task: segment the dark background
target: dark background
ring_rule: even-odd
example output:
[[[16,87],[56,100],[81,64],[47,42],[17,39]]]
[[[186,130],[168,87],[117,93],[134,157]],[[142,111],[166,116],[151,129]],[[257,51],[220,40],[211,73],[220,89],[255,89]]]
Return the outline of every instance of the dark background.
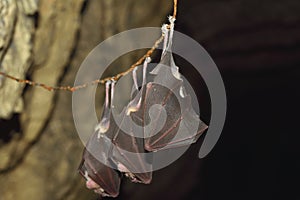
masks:
[[[190,199],[300,199],[300,195],[298,190],[300,162],[299,133],[298,121],[300,94],[299,90],[300,80],[300,1],[259,1],[182,1],[177,26],[179,30],[192,36],[204,46],[214,60],[221,71],[227,92],[228,108],[226,123],[220,139],[211,153],[201,161],[200,173],[197,185],[191,193],[185,196]]]
[[[147,199],[200,199],[204,200],[227,199],[300,199],[299,188],[300,153],[299,142],[299,125],[300,78],[300,1],[217,1],[193,1],[179,1],[179,12],[175,29],[184,33],[197,40],[209,53],[217,65],[223,77],[227,94],[228,105],[226,122],[221,136],[217,144],[209,155],[202,160],[198,160],[197,155],[201,141],[194,145],[185,156],[171,166],[158,172],[154,172],[153,184],[142,188],[140,198]],[[207,110],[202,108],[203,116],[208,116]],[[185,77],[189,76],[189,70],[183,70]],[[134,193],[125,197],[135,196]],[[177,172],[171,172],[175,167]],[[123,195],[118,199],[124,199]]]

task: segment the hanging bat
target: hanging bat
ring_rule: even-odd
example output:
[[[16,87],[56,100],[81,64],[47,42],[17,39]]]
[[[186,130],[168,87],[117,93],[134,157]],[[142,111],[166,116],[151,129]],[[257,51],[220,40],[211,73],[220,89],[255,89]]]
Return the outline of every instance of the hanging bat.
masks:
[[[189,145],[197,141],[197,140],[207,127],[200,119],[193,109],[190,95],[186,94],[182,79],[178,71],[178,68],[175,64],[170,49],[163,54],[160,63],[150,72],[154,76],[153,81],[148,83],[144,99],[144,119],[145,125],[152,120],[156,120],[156,125],[151,128],[153,129],[145,129],[145,149],[149,151],[157,151],[162,149],[166,149],[179,147]],[[153,105],[160,105],[160,110],[156,111],[155,115],[155,119],[151,119],[148,113]],[[161,115],[163,114],[163,109],[166,113],[167,119],[164,124],[159,120]],[[157,126],[163,126],[162,129],[157,133]]]
[[[110,152],[112,148],[111,140],[114,134],[115,126],[111,122],[111,118],[110,114],[111,110],[111,105],[109,102],[109,88],[111,83],[111,99],[113,99],[113,95],[114,81],[112,84],[110,81],[106,83],[106,95],[104,107],[102,115],[101,120],[97,126],[95,127],[95,131],[87,143],[83,153],[82,161],[79,167],[79,171],[81,175],[85,177],[86,181],[86,186],[90,189],[94,189],[94,191],[102,196],[107,196],[114,197],[118,196],[121,178],[119,172],[111,168],[112,164],[110,158]]]
[[[115,145],[112,151],[112,159],[114,163],[118,166],[119,171],[124,172],[127,177],[133,182],[148,184],[151,182],[152,178],[152,157],[151,159],[152,154],[147,154],[144,148],[143,129],[143,111],[141,108],[144,100],[143,96],[145,92],[146,78],[146,73],[147,65],[150,61],[148,57],[144,62],[143,73],[143,83],[140,89],[137,84],[136,70],[133,71],[133,78],[135,85],[133,89],[132,93],[134,97],[129,103],[127,107],[123,109],[119,116],[115,116],[114,118],[117,122],[117,127],[118,127],[112,140]]]
[[[144,139],[142,138],[136,137],[135,133],[138,129],[142,129],[140,126],[140,128],[136,125],[132,125],[132,123],[137,123],[137,124],[142,122],[142,118],[139,117],[138,113],[133,113],[129,116],[127,115],[125,110],[119,115],[122,119],[118,125],[118,129],[113,139],[114,146],[111,155],[112,155],[111,160],[118,166],[118,170],[125,173],[125,177],[126,176],[133,182],[148,184],[152,181],[152,155],[147,153],[144,148]]]
[[[107,164],[110,162],[107,154],[110,147],[106,144],[109,144],[109,138],[103,137],[98,138],[97,132],[95,132],[87,144],[86,148],[84,149],[82,161],[79,167],[79,171],[82,176],[86,178],[86,184],[87,188],[92,189],[97,193],[98,193],[102,196],[116,197],[119,193],[120,181],[121,181],[120,177],[120,173],[106,165],[103,161]]]
[[[148,172],[143,168],[144,163],[140,162],[140,158],[137,153],[145,152],[144,148],[143,139],[134,137],[134,135],[128,135],[120,130],[120,126],[116,124],[114,119],[111,115],[111,111],[114,89],[114,83],[108,82],[106,84],[106,95],[104,107],[101,120],[95,128],[95,132],[88,142],[84,151],[82,163],[80,164],[79,171],[87,180],[86,184],[89,189],[92,189],[103,196],[109,196],[114,197],[118,195],[120,182],[120,173],[108,166],[113,166],[128,177],[132,182],[146,183],[150,183],[152,178],[152,173],[148,165]],[[124,110],[122,114],[122,122],[127,121],[125,120],[132,117],[124,112],[129,112]],[[124,156],[123,150],[126,150],[132,152],[134,156]],[[111,98],[109,101],[109,87],[111,83]],[[137,112],[132,115],[136,116],[135,120],[140,120]],[[139,116],[143,116],[140,113]],[[142,173],[135,173],[140,172]]]

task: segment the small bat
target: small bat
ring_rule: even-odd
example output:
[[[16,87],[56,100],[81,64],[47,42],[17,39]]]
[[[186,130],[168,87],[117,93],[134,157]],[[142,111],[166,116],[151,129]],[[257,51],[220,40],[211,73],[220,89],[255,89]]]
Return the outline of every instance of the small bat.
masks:
[[[112,151],[112,159],[114,163],[118,166],[119,171],[124,172],[127,177],[133,182],[148,184],[151,182],[152,178],[152,155],[147,153],[144,147],[144,139],[135,136],[136,131],[140,131],[143,129],[135,124],[142,124],[141,112],[142,110],[132,113],[129,115],[126,114],[125,108],[120,115],[121,120],[116,131],[116,133],[112,140],[115,145]]]
[[[110,138],[102,137],[98,138],[97,132],[95,132],[87,144],[86,148],[84,149],[83,156],[79,169],[80,174],[86,179],[86,186],[90,189],[94,189],[94,191],[102,196],[116,197],[119,193],[120,183],[121,179],[120,177],[120,173],[101,162],[110,162],[107,154],[109,147],[107,141]]]
[[[153,128],[146,131],[145,134],[145,149],[149,151],[157,151],[162,149],[166,149],[179,147],[189,145],[197,141],[197,140],[207,127],[200,119],[199,117],[192,108],[191,97],[186,93],[183,85],[183,81],[174,62],[171,51],[165,51],[159,64],[151,72],[154,76],[153,81],[148,83],[144,99],[144,120],[145,124],[152,120],[156,120],[156,124]],[[151,114],[156,117],[151,119],[148,113],[153,105],[160,105],[160,109],[155,114]],[[166,121],[164,124],[159,120],[161,117],[163,108],[165,110],[167,117]],[[158,133],[156,127],[163,125],[163,127]]]
[[[143,72],[143,81],[142,86],[139,90],[137,83],[137,79],[135,69],[133,72],[133,78],[135,85],[133,89],[132,93],[134,97],[118,116],[115,116],[115,120],[118,122],[116,126],[117,128],[114,136],[112,140],[115,145],[112,151],[112,159],[114,163],[118,166],[119,171],[124,172],[127,177],[133,182],[148,184],[152,181],[152,154],[148,154],[144,148],[143,129],[143,109],[141,109],[141,105],[143,105],[144,99],[146,79],[146,70],[148,62],[150,62],[149,58],[147,58],[144,63]]]

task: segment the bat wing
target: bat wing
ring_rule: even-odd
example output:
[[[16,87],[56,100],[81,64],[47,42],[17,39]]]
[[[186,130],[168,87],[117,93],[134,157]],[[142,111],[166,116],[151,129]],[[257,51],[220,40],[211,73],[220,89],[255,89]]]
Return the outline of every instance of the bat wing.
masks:
[[[145,149],[149,151],[157,151],[161,149],[166,149],[179,147],[189,145],[197,140],[207,127],[200,119],[199,117],[193,109],[190,95],[186,94],[182,79],[174,62],[171,52],[166,52],[162,58],[160,63],[150,72],[155,75],[153,81],[148,83],[145,96],[144,107],[144,118],[145,126],[149,123],[154,124],[145,130]],[[155,113],[150,114],[152,105],[159,105],[160,109],[156,109]],[[166,112],[167,119],[163,123],[161,120],[161,115]],[[162,127],[158,132],[157,127]]]
[[[105,135],[99,138],[96,131],[89,140],[84,150],[83,155],[82,161],[79,167],[79,171],[81,175],[85,177],[87,181],[91,180],[98,185],[94,188],[89,189],[95,189],[95,193],[96,192],[103,196],[107,196],[114,197],[118,196],[119,192],[121,178],[119,173],[115,170],[108,166],[109,162],[110,162],[109,157],[109,151],[111,147],[111,143],[109,138]]]
[[[135,112],[131,112],[129,116],[126,113],[126,107],[117,118],[118,124],[118,130],[116,130],[115,135],[113,139],[114,147],[112,153],[112,158],[113,162],[117,165],[119,170],[125,173],[126,176],[133,182],[137,182],[147,184],[151,182],[152,178],[152,159],[150,154],[148,154],[144,148],[143,129],[143,110],[141,109]],[[136,95],[141,95],[140,93]]]

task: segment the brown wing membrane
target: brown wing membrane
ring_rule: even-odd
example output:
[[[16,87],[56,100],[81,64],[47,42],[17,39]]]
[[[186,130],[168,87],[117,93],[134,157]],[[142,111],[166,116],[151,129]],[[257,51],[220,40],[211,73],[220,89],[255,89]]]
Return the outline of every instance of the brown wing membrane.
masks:
[[[172,54],[170,52],[166,52],[161,61],[153,70],[151,73],[155,75],[154,80],[148,83],[145,96],[144,109],[144,119],[145,124],[150,123],[157,124],[149,129],[145,129],[145,149],[149,151],[157,151],[161,149],[166,149],[184,146],[195,142],[207,127],[200,119],[193,109],[190,96],[185,91],[182,80],[173,60]],[[153,105],[160,105],[160,109],[156,111],[152,118],[148,113]],[[163,110],[166,112],[167,118],[163,125],[161,119],[160,121]],[[161,130],[157,131],[156,126],[162,126]],[[152,122],[156,120],[156,123]]]
[[[131,112],[129,116],[126,113],[126,109],[124,109],[118,117],[119,120],[118,125],[118,131],[117,129],[113,138],[113,142],[115,145],[112,151],[112,158],[113,162],[117,165],[119,170],[125,173],[126,176],[133,182],[148,184],[152,181],[152,159],[150,155],[146,152],[144,148],[143,129],[143,110],[141,109],[135,112]],[[139,132],[141,137],[137,137]]]
[[[108,140],[110,139],[105,136],[97,138],[97,132],[92,135],[92,136],[88,142],[86,147],[83,153],[82,161],[79,167],[79,171],[81,175],[85,177],[89,182],[89,178],[93,180],[99,187],[92,188],[98,193],[103,196],[107,196],[114,197],[118,196],[119,192],[120,182],[120,174],[115,170],[104,164],[109,162],[108,153],[109,148],[110,148]]]

